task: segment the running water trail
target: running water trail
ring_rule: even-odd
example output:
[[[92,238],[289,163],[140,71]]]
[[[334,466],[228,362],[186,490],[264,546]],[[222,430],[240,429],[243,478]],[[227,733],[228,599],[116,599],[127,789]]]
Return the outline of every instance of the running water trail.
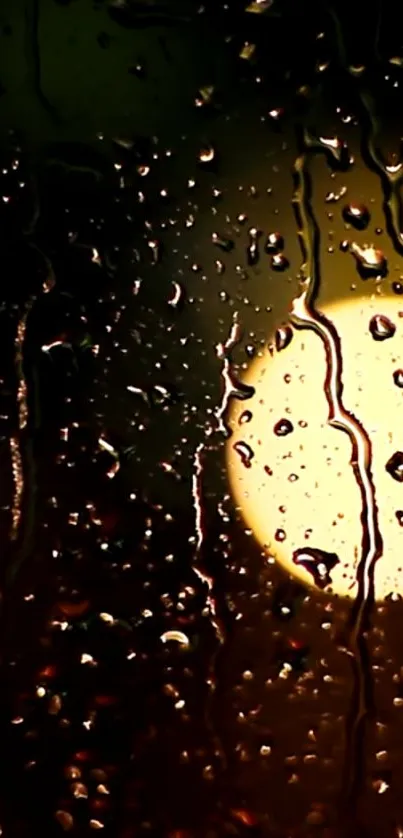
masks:
[[[28,316],[32,307],[32,301],[18,321],[15,340],[15,363],[17,379],[17,416],[18,432],[10,437],[10,450],[13,480],[13,494],[11,528],[10,537],[11,541],[15,541],[19,535],[22,516],[22,507],[25,488],[25,478],[22,453],[23,444],[22,435],[27,425],[28,417],[27,385],[23,367],[23,354]]]
[[[195,530],[196,544],[193,569],[200,582],[207,587],[206,605],[210,621],[214,629],[217,642],[216,649],[211,655],[208,666],[208,672],[206,680],[209,692],[206,704],[205,715],[205,722],[215,749],[215,755],[219,758],[222,768],[226,768],[226,758],[224,750],[212,720],[212,703],[216,688],[216,665],[217,657],[225,642],[225,630],[221,619],[218,614],[214,589],[214,580],[205,567],[205,558],[206,528],[203,481],[205,463],[204,459],[209,448],[206,441],[212,433],[212,429],[208,428],[205,432],[205,441],[199,443],[194,453],[192,483],[192,496],[195,518]]]
[[[350,627],[346,650],[351,657],[353,667],[354,685],[351,706],[351,714],[347,724],[346,739],[346,792],[348,804],[352,804],[360,790],[363,762],[363,737],[366,719],[371,706],[372,684],[371,673],[367,663],[367,647],[365,633],[368,627],[370,611],[374,596],[374,573],[376,560],[382,555],[383,544],[378,522],[378,513],[371,471],[372,449],[368,434],[355,416],[343,406],[342,357],[340,338],[332,322],[314,307],[320,283],[319,260],[319,229],[313,213],[311,201],[311,188],[307,154],[304,148],[294,165],[294,177],[295,187],[293,202],[303,259],[302,272],[303,277],[301,294],[294,299],[290,318],[295,327],[311,329],[319,335],[325,349],[327,370],[324,388],[329,408],[328,424],[347,433],[352,447],[351,463],[362,500],[362,537],[361,556],[357,570],[357,594],[352,611]]]
[[[206,602],[212,624],[215,630],[216,636],[221,646],[224,642],[225,638],[223,627],[217,615],[216,601],[214,595],[214,583],[213,579],[206,571],[203,567],[203,551],[206,534],[205,523],[205,516],[203,498],[203,470],[204,468],[203,457],[207,449],[206,442],[202,442],[197,447],[194,456],[193,465],[192,488],[192,496],[195,515],[196,548],[195,559],[193,567],[194,571],[202,583],[207,585],[208,592]],[[207,431],[206,436],[210,435],[212,431]]]
[[[17,427],[10,439],[10,452],[13,482],[13,491],[11,517],[10,541],[16,544],[16,551],[5,571],[6,584],[12,584],[30,551],[34,527],[35,505],[35,465],[29,416],[28,388],[24,368],[24,353],[28,320],[35,305],[42,295],[49,293],[55,286],[55,277],[50,260],[34,243],[29,245],[42,256],[47,272],[40,293],[30,297],[18,321],[14,343],[15,354]]]
[[[192,499],[194,511],[195,533],[195,551],[193,569],[202,584],[207,587],[206,604],[211,624],[214,629],[217,642],[216,651],[211,655],[207,681],[209,689],[209,699],[206,710],[206,724],[211,734],[216,750],[216,755],[220,758],[222,766],[226,767],[226,757],[221,743],[211,720],[211,704],[216,688],[216,665],[217,657],[225,642],[226,635],[222,619],[218,613],[213,578],[207,570],[205,564],[205,555],[207,535],[203,480],[207,454],[212,450],[217,450],[208,443],[215,431],[227,439],[232,433],[225,421],[229,405],[233,398],[244,400],[252,396],[256,390],[237,379],[232,368],[232,352],[242,339],[242,331],[237,312],[235,312],[227,340],[217,345],[216,350],[217,357],[222,361],[221,375],[223,382],[223,388],[221,398],[215,413],[216,428],[209,424],[205,429],[203,441],[198,444],[194,452],[192,482]]]

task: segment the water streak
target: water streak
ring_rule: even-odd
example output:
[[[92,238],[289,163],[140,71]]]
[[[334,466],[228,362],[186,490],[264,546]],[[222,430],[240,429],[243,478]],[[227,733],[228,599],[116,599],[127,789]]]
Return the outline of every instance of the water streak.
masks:
[[[10,437],[10,451],[13,481],[13,496],[11,516],[11,527],[10,538],[13,542],[18,538],[22,515],[22,508],[25,485],[25,481],[22,454],[22,444],[21,435],[26,427],[28,418],[27,385],[23,367],[23,351],[26,331],[27,319],[32,306],[29,306],[24,312],[18,322],[15,340],[15,364],[17,376],[17,412],[18,434]]]
[[[214,581],[212,577],[203,566],[204,550],[207,532],[203,496],[204,457],[207,449],[206,441],[202,441],[196,448],[193,461],[192,490],[192,495],[195,518],[196,547],[193,570],[203,585],[207,586],[206,604],[210,621],[214,629],[217,642],[216,650],[211,655],[208,669],[207,682],[209,694],[205,712],[205,720],[206,726],[210,733],[215,749],[215,754],[220,760],[222,768],[226,767],[226,758],[224,750],[211,718],[213,697],[216,691],[216,664],[217,656],[225,641],[225,633],[223,624],[218,614],[214,590]],[[212,434],[212,428],[206,431],[206,438]]]
[[[332,322],[314,307],[320,283],[319,260],[319,229],[313,213],[311,201],[311,184],[308,168],[307,154],[304,149],[296,161],[294,168],[295,190],[293,200],[303,258],[302,275],[302,290],[292,303],[291,320],[296,327],[310,329],[316,332],[322,340],[326,355],[327,370],[324,388],[329,408],[328,424],[347,433],[351,443],[351,463],[362,500],[362,537],[361,556],[357,570],[357,594],[352,611],[350,628],[346,651],[351,655],[354,675],[354,687],[351,710],[346,739],[346,790],[348,803],[353,802],[359,790],[363,758],[363,735],[365,722],[371,705],[372,685],[367,660],[365,633],[374,596],[374,572],[376,560],[382,555],[383,544],[378,522],[378,513],[371,470],[372,449],[370,440],[366,431],[355,416],[343,405],[342,358],[340,338]]]
[[[397,251],[401,254],[403,253],[403,232],[400,226],[403,208],[402,204],[401,189],[403,181],[403,160],[387,163],[384,159],[382,153],[377,143],[378,125],[375,115],[375,105],[368,91],[361,90],[361,101],[363,106],[366,129],[363,133],[363,155],[372,169],[379,175],[381,182],[384,196],[383,207],[388,232]]]

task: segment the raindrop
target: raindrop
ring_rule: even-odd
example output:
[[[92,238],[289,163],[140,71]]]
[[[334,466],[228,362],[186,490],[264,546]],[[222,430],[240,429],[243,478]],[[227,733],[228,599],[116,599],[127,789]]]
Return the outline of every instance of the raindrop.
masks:
[[[337,555],[317,548],[308,547],[297,549],[293,554],[293,560],[294,564],[302,566],[311,574],[316,585],[323,589],[328,586],[331,582],[330,572],[340,561]]]
[[[276,330],[275,339],[276,350],[279,352],[285,349],[290,343],[294,334],[290,325],[286,324],[281,326]]]
[[[355,241],[349,244],[349,250],[355,258],[360,276],[364,279],[374,276],[386,276],[388,270],[386,257],[382,251],[371,245],[369,246],[360,247]]]
[[[285,418],[281,418],[275,425],[273,430],[276,435],[280,437],[286,436],[293,431],[293,426],[290,420]]]
[[[215,231],[212,235],[212,242],[218,247],[222,250],[227,253],[232,251],[234,247],[234,243],[231,239],[221,236],[217,233]]]
[[[374,340],[378,341],[382,341],[392,337],[395,333],[396,327],[389,318],[384,315],[379,315],[379,314],[370,319],[369,330]]]
[[[388,461],[385,466],[386,470],[395,480],[399,482],[403,482],[403,452],[396,451],[391,457]]]
[[[254,454],[252,448],[246,443],[242,441],[239,441],[234,444],[233,448],[239,455],[242,463],[246,468],[250,468]]]
[[[392,284],[392,288],[393,292],[397,295],[402,295],[403,293],[403,283],[396,281],[395,280]]]
[[[253,415],[251,411],[247,410],[244,410],[239,418],[238,422],[240,425],[249,423],[251,420]]]
[[[283,253],[279,253],[272,256],[271,261],[271,269],[281,272],[286,270],[289,266],[289,262]]]
[[[260,257],[258,245],[259,239],[261,235],[260,231],[253,227],[249,231],[249,244],[247,248],[247,262],[249,266],[253,266],[257,264]]]
[[[212,145],[207,145],[202,147],[199,153],[199,161],[204,164],[209,163],[213,161],[215,156],[215,151]]]
[[[364,205],[351,202],[344,207],[342,213],[344,221],[359,230],[363,230],[368,226],[370,219],[370,214],[368,210]]]
[[[276,254],[283,250],[284,246],[284,240],[282,236],[279,232],[273,232],[268,235],[265,245],[265,249],[266,253],[271,254]]]
[[[274,535],[276,541],[281,542],[285,541],[286,537],[286,533],[284,529],[280,528],[278,528],[275,533],[275,537]]]
[[[393,377],[394,383],[397,387],[402,388],[403,388],[403,369],[398,369],[393,373]]]

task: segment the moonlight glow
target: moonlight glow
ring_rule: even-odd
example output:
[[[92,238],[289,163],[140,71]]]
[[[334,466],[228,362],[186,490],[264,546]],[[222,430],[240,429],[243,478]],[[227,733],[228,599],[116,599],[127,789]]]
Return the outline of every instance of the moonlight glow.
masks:
[[[324,391],[326,364],[324,348],[319,336],[308,329],[295,330],[290,344],[284,349],[271,355],[267,350],[251,364],[243,380],[255,387],[255,395],[247,401],[234,400],[229,422],[233,433],[227,444],[227,458],[231,489],[245,522],[267,553],[277,559],[287,571],[308,585],[315,585],[312,574],[301,564],[295,564],[295,552],[309,548],[337,556],[339,562],[329,571],[331,584],[321,586],[325,591],[351,597],[357,594],[356,569],[361,556],[361,497],[351,463],[351,444],[347,434],[328,425],[329,410]],[[377,599],[403,591],[403,465],[401,477],[395,468],[395,478],[385,466],[397,452],[403,452],[403,370],[403,315],[398,298],[375,296],[341,302],[323,309],[326,316],[334,322],[341,339],[343,362],[343,400],[345,408],[356,416],[370,438],[373,453],[372,472],[384,549],[375,569],[375,590]],[[369,323],[377,315],[384,315],[396,328],[388,337],[382,331],[375,340]]]

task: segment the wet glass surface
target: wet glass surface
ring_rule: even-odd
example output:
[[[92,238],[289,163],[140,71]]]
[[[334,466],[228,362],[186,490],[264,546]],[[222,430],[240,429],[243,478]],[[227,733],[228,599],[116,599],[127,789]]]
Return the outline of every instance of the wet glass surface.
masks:
[[[2,835],[102,835],[120,838],[219,838],[223,836],[389,838],[403,836],[402,758],[403,669],[400,640],[403,617],[402,261],[401,162],[402,13],[391,4],[299,3],[288,0],[237,1],[131,0],[26,0],[0,10],[0,254],[0,378],[1,690],[0,694]]]

